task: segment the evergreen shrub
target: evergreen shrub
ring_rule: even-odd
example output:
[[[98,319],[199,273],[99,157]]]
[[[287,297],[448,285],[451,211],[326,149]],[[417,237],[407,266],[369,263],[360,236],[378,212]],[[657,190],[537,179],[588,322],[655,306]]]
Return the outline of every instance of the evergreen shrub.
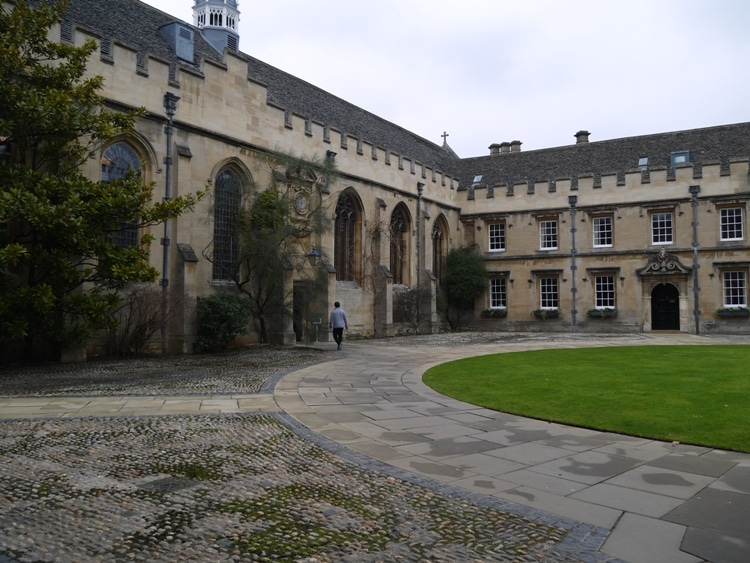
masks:
[[[223,350],[239,335],[247,333],[248,316],[249,312],[247,299],[243,297],[224,293],[203,297],[198,297],[197,304],[197,338],[195,346],[196,352],[217,352]]]

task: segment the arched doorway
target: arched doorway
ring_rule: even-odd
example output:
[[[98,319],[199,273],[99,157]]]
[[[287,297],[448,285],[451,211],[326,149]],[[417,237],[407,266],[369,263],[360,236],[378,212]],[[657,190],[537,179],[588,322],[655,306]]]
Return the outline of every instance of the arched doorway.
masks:
[[[680,330],[679,311],[679,292],[677,288],[670,283],[660,283],[653,287],[651,295],[651,308],[652,330]]]

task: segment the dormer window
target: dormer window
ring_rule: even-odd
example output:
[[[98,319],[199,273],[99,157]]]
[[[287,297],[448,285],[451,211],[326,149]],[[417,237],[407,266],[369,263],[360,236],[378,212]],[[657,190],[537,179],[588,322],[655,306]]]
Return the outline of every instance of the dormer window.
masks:
[[[162,27],[161,32],[163,36],[176,55],[181,59],[192,63],[194,56],[194,34],[193,29],[180,22],[173,22]]]
[[[675,168],[679,165],[691,162],[690,161],[690,152],[686,150],[684,151],[676,151],[671,153],[670,158],[670,164],[672,172],[674,173]]]

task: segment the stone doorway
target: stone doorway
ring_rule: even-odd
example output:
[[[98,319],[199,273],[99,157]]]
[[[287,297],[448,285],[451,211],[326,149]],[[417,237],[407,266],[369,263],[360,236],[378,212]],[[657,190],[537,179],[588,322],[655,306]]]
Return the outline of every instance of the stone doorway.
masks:
[[[654,286],[651,293],[651,308],[652,330],[680,330],[679,308],[680,302],[678,289],[670,283],[661,283]]]

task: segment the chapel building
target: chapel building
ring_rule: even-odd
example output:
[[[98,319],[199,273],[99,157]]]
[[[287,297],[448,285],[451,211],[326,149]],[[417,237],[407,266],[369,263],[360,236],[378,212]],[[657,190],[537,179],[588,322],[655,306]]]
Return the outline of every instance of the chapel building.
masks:
[[[446,328],[436,302],[449,250],[476,243],[487,264],[486,290],[463,325],[478,330],[597,333],[666,331],[749,334],[748,283],[750,264],[747,225],[750,122],[595,142],[588,131],[571,132],[571,145],[524,152],[518,140],[490,144],[488,154],[461,159],[445,142],[434,143],[241,51],[237,24],[241,14],[237,0],[194,0],[194,22],[185,22],[136,0],[70,0],[68,15],[52,32],[53,39],[77,45],[93,37],[100,46],[87,71],[105,78],[103,94],[110,109],[147,108],[134,137],[118,139],[89,161],[86,174],[100,179],[137,167],[145,181],[156,182],[156,198],[168,190],[174,196],[210,187],[211,195],[192,212],[169,223],[168,246],[152,246],[151,264],[161,271],[166,262],[170,291],[180,293],[188,304],[200,296],[233,289],[216,264],[233,259],[231,245],[213,246],[227,237],[226,226],[243,201],[237,195],[242,185],[269,183],[263,159],[277,151],[334,160],[340,175],[331,185],[310,178],[296,184],[295,212],[303,218],[311,206],[323,204],[330,210],[331,230],[310,236],[309,248],[321,254],[320,264],[291,269],[287,283],[293,315],[280,315],[273,329],[274,341],[287,344],[312,338],[327,341],[326,317],[336,300],[345,305],[352,334],[388,336],[415,329],[394,315],[394,302],[406,287],[427,288],[418,323],[422,334]],[[195,309],[188,306],[170,322],[169,351],[191,353],[195,335]],[[303,290],[311,268],[326,268],[327,289],[312,298]],[[101,352],[92,344],[89,355]]]

